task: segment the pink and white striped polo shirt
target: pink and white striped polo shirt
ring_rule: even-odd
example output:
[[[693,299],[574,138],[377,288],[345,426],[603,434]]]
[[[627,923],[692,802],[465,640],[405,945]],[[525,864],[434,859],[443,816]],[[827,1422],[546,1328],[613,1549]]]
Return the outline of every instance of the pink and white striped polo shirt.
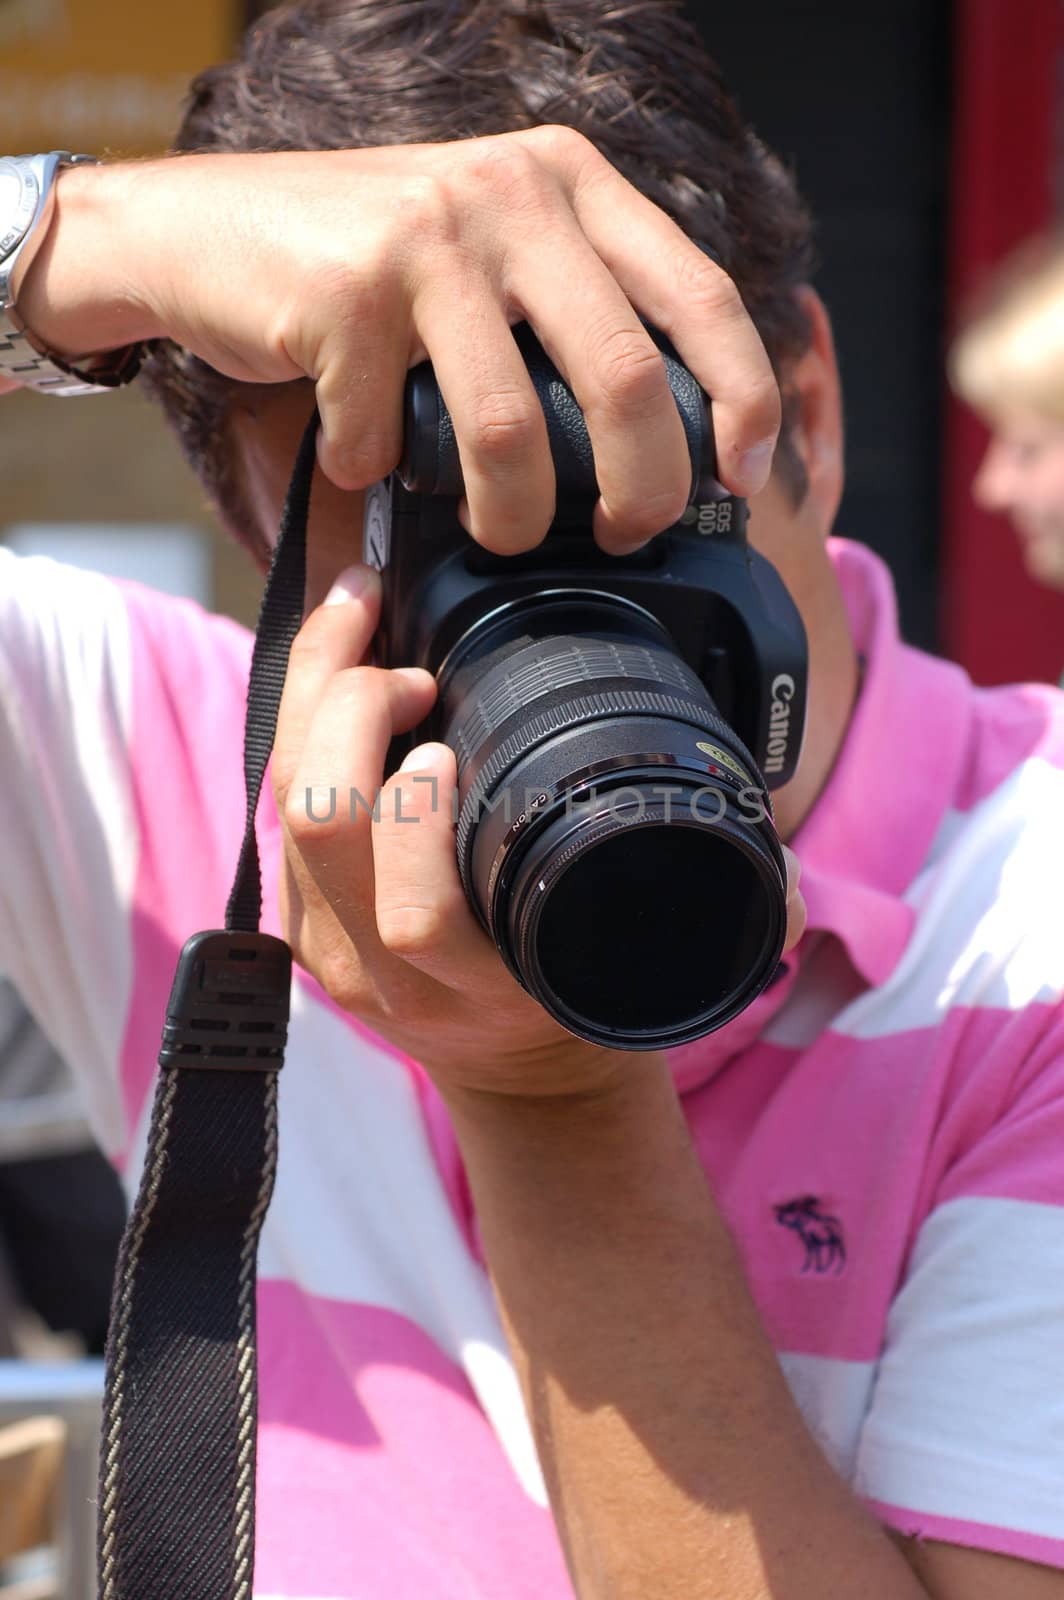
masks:
[[[1064,696],[1046,687],[975,690],[961,671],[900,644],[888,573],[866,549],[836,541],[832,550],[866,669],[861,698],[835,771],[798,840],[810,926],[784,977],[727,1029],[674,1055],[694,1143],[740,1248],[758,1307],[810,1428],[839,1472],[891,1527],[1064,1566]],[[260,1253],[261,1431],[256,1596],[312,1600],[549,1600],[571,1595],[526,1418],[489,1287],[457,1151],[439,1102],[417,1067],[330,1004],[310,978],[298,975],[281,1101],[281,1170]],[[250,636],[231,623],[144,589],[0,551],[0,961],[81,1078],[97,1135],[132,1184],[140,1160],[162,1018],[177,952],[188,932],[220,923],[242,826],[241,733]],[[279,826],[268,796],[260,809],[268,927],[275,932]]]

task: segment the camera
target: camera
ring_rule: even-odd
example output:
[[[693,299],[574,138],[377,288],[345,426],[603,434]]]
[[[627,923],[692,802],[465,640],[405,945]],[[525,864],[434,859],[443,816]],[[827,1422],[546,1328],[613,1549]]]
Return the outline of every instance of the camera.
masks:
[[[526,323],[513,330],[545,414],[557,480],[556,516],[544,541],[532,552],[499,557],[473,542],[454,514],[464,487],[453,425],[429,362],[407,375],[403,458],[396,472],[366,492],[363,557],[383,573],[383,606],[375,647],[378,665],[426,667],[440,689],[430,721],[391,745],[389,772],[415,743],[437,738],[452,747],[457,757],[456,840],[461,881],[474,910],[516,979],[571,1033],[612,1048],[657,1049],[697,1039],[732,1019],[764,989],[778,967],[786,925],[786,874],[768,795],[796,770],[805,719],[808,648],[799,612],[774,567],[746,543],[748,507],[718,483],[707,397],[663,334],[647,329],[660,348],[687,438],[692,470],[690,504],[680,520],[632,556],[608,556],[592,540],[591,517],[597,494],[590,437],[575,398]]]

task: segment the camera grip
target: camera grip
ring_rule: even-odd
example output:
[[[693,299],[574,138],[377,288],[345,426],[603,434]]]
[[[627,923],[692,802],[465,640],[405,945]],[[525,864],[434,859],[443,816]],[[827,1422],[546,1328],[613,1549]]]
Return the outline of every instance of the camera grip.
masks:
[[[408,373],[404,401],[404,453],[398,471],[405,488],[420,495],[460,496],[463,491],[462,470],[453,423],[430,362],[424,362]],[[558,498],[595,498],[597,494],[593,454],[584,417],[574,397],[526,322],[512,329],[544,412],[557,481]],[[706,396],[695,378],[680,361],[666,336],[649,327],[647,331],[662,351],[670,384],[685,431],[692,465],[691,502],[721,499],[725,492],[715,478],[715,452]]]

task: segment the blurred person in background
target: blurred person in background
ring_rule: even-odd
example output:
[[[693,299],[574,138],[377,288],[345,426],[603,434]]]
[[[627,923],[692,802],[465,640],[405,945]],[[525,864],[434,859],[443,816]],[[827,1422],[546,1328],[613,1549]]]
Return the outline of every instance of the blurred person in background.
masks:
[[[950,375],[957,393],[979,413],[992,433],[971,490],[976,500],[987,511],[1007,515],[1017,533],[1026,569],[1034,581],[1064,590],[1064,233],[1025,243],[995,274],[950,352]]]
[[[1060,1600],[1064,1593],[1060,1354],[1064,1332],[1064,978],[1055,959],[1064,891],[1064,697],[1044,685],[977,693],[961,670],[903,645],[888,570],[862,546],[830,537],[843,486],[842,405],[828,313],[811,287],[810,221],[790,177],[740,119],[698,37],[666,0],[306,0],[268,14],[233,61],[196,80],[174,160],[71,170],[14,296],[41,360],[122,371],[124,348],[150,340],[149,381],[228,525],[266,565],[297,446],[318,398],[323,427],[308,538],[307,613],[289,665],[261,826],[266,929],[289,938],[299,964],[280,1100],[280,1169],[261,1249],[258,1595],[456,1600],[720,1596],[722,1600]],[[808,926],[792,879],[789,955],[764,995],[715,1035],[666,1054],[601,1051],[565,1033],[512,981],[461,892],[450,813],[455,754],[433,742],[387,782],[382,807],[320,828],[304,803],[311,785],[379,793],[389,736],[423,721],[437,692],[427,673],[361,666],[379,617],[380,579],[357,561],[365,489],[398,465],[405,373],[429,355],[456,425],[472,537],[504,555],[534,549],[552,526],[555,487],[544,419],[509,329],[527,318],[566,374],[588,419],[600,492],[593,533],[608,554],[642,547],[686,510],[691,463],[664,367],[638,316],[663,328],[712,398],[719,477],[751,505],[751,543],[778,566],[810,635],[810,718],[799,772],[774,798],[777,827],[802,859]],[[244,629],[150,590],[0,552],[1,956],[80,1074],[102,1142],[131,1177],[139,1161],[176,951],[223,906],[245,815],[241,744],[250,641]],[[587,908],[588,939],[624,938]]]

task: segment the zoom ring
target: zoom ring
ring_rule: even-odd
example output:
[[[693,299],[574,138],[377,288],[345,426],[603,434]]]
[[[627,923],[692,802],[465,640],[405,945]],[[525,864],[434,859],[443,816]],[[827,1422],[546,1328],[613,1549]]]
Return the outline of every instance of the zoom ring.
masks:
[[[705,690],[696,674],[680,657],[664,650],[629,641],[617,642],[606,639],[566,638],[552,641],[549,654],[545,656],[538,642],[517,652],[506,661],[504,670],[491,669],[472,695],[448,738],[458,758],[460,779],[466,765],[487,740],[496,736],[513,717],[524,717],[535,702],[579,685],[587,689],[600,685],[629,684],[656,691],[696,697],[705,703]]]

